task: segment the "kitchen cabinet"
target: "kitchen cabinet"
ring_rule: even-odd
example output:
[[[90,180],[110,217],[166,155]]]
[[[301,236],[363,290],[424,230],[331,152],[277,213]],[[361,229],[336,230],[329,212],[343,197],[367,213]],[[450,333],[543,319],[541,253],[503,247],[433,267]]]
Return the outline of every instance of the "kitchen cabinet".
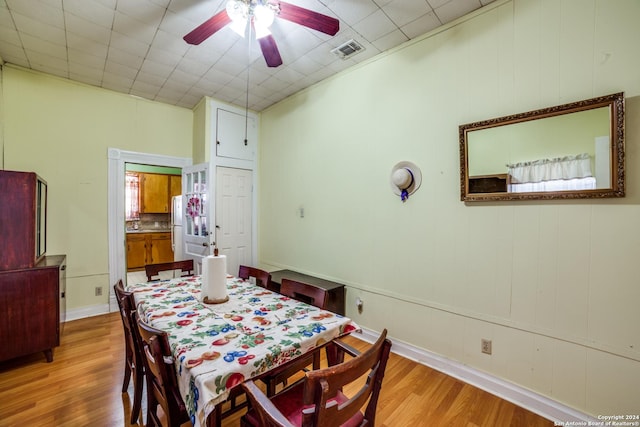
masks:
[[[143,268],[147,262],[146,235],[139,233],[127,233],[127,267],[129,270]]]
[[[182,191],[181,186],[181,176],[177,175],[169,175],[149,173],[140,173],[140,213],[170,213],[171,199],[173,196],[180,195]]]
[[[134,233],[127,233],[127,270],[141,269],[147,264],[152,264],[170,262],[174,260],[173,252],[171,242],[171,234],[168,232],[155,232],[151,233],[138,232]]]
[[[140,176],[141,197],[140,209],[140,213],[169,213],[169,175],[142,173]]]
[[[66,259],[66,255],[44,256],[34,267],[29,268],[0,271],[0,311],[3,315],[3,319],[0,323],[0,361],[2,361],[43,351],[48,362],[53,362],[53,349],[59,345],[62,326],[65,318]]]
[[[182,194],[182,191],[181,176],[177,175],[171,175],[169,176],[170,184],[170,189],[169,202],[171,207],[171,200],[174,196],[178,196]]]
[[[171,241],[171,233],[151,233],[151,263],[153,264],[157,263],[172,262],[174,259]]]

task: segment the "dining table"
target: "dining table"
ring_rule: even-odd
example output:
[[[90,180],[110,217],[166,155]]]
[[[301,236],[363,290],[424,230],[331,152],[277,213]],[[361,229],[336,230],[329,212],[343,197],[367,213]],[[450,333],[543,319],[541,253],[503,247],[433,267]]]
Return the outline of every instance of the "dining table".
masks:
[[[222,404],[229,398],[230,390],[246,380],[255,378],[272,369],[295,359],[359,328],[352,320],[346,317],[296,300],[258,286],[250,281],[227,275],[226,282],[228,301],[215,304],[203,304],[201,290],[202,276],[190,276],[128,285],[126,290],[133,292],[140,316],[150,325],[167,333],[172,352],[180,392],[194,426],[213,426],[216,422],[215,410],[220,414]]]

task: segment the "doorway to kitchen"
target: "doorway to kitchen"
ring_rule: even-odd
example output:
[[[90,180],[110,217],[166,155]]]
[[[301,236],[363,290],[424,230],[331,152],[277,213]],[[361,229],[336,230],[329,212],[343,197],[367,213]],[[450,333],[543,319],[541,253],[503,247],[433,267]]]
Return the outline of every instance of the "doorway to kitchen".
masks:
[[[180,258],[181,251],[174,245],[182,239],[177,239],[174,232],[182,230],[174,225],[174,220],[177,216],[175,199],[180,197],[182,193],[181,177],[182,168],[160,166],[132,163],[125,163],[125,213],[127,282],[139,283],[141,278],[146,280],[146,276],[140,274],[144,269],[144,265],[171,262]]]
[[[126,171],[126,164],[152,165],[173,168],[183,168],[192,164],[191,158],[175,157],[146,153],[141,153],[126,151],[115,148],[108,148],[108,227],[109,249],[109,281],[113,284],[120,280],[127,280],[126,249],[125,191]],[[113,294],[113,290],[110,285],[110,311],[117,311],[118,307]]]

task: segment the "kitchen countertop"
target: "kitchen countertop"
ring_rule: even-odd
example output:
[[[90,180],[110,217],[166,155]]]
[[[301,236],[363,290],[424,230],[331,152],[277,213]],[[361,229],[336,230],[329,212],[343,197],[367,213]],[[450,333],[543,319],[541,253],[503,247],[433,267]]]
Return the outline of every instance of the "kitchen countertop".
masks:
[[[153,228],[155,229],[127,229],[126,232],[128,234],[152,233],[167,233],[171,231],[170,229],[163,229],[157,228],[159,229]]]

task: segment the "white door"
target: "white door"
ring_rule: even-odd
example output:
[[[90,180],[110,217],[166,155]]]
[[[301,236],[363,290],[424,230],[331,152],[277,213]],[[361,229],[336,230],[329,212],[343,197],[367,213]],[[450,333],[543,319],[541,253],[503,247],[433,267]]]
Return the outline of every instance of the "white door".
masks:
[[[212,243],[211,220],[209,201],[211,200],[210,193],[209,164],[200,164],[182,168],[182,194],[183,224],[182,229],[184,240],[185,259],[194,259],[197,274],[201,272],[202,258],[212,254],[211,247]]]
[[[227,270],[229,274],[237,275],[239,264],[253,265],[251,245],[252,239],[252,171],[250,170],[222,167],[216,167],[216,243],[220,254],[227,255]]]

